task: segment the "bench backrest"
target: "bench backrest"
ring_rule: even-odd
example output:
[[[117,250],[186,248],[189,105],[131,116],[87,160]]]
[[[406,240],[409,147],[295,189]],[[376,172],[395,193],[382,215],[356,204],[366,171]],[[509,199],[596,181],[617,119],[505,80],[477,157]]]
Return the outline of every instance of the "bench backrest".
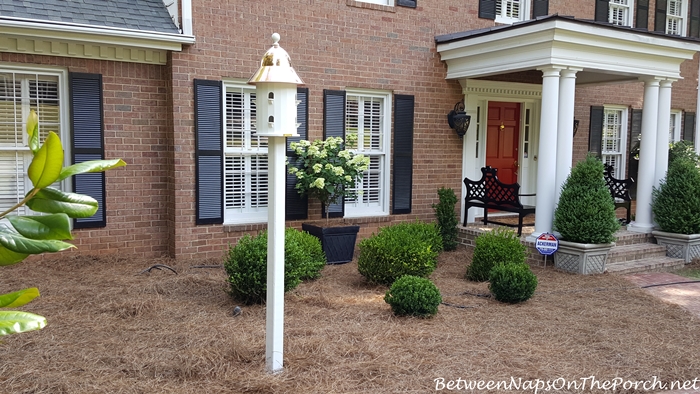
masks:
[[[466,187],[466,201],[479,201],[485,204],[506,205],[521,208],[523,207],[518,197],[519,193],[520,185],[516,183],[512,184],[503,184],[497,177],[497,169],[488,166],[481,168],[482,175],[481,179],[477,181],[473,181],[468,178],[463,179]]]
[[[630,189],[635,182],[633,178],[622,179],[618,179],[613,176],[614,168],[606,163],[605,165],[604,178],[606,183],[613,198],[617,198],[621,199],[625,201],[631,201]]]

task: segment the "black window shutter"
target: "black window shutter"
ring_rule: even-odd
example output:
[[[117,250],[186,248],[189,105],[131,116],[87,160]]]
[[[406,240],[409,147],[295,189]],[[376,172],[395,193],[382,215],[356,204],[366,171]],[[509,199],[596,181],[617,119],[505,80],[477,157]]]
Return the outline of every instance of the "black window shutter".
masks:
[[[649,4],[649,0],[637,0],[635,28],[648,29],[648,20]],[[664,1],[662,0],[656,0],[659,1]]]
[[[590,118],[589,141],[588,151],[595,154],[598,158],[602,156],[602,135],[603,127],[604,107],[600,106],[591,106],[590,113]]]
[[[479,7],[478,14],[479,18],[489,19],[494,20],[496,16],[496,0],[479,0]]]
[[[682,133],[682,139],[689,142],[694,143],[695,135],[695,130],[696,112],[684,112],[684,121]]]
[[[102,76],[98,74],[71,73],[69,77],[70,82],[71,124],[72,136],[71,140],[72,152],[72,163],[80,163],[91,160],[104,160],[104,132],[102,82]],[[74,228],[93,228],[106,226],[105,189],[105,176],[104,172],[79,174],[73,177],[73,189],[75,193],[89,195],[98,201],[99,206],[97,211],[92,217],[74,219]]]
[[[416,8],[417,4],[417,0],[398,0],[397,3],[398,6],[410,7],[411,8]]]
[[[640,147],[640,139],[642,124],[642,116],[643,112],[642,109],[632,109],[632,117],[630,134],[630,138],[629,149],[630,153],[636,153]]]
[[[411,213],[412,203],[412,164],[413,142],[414,114],[414,96],[410,95],[394,95],[394,104],[393,165],[392,210],[392,214],[406,214]]]
[[[656,0],[655,16],[655,20],[654,31],[659,32],[665,33],[666,29],[667,2],[667,0]]]
[[[324,90],[324,139],[331,137],[340,137],[345,139],[345,115],[346,95],[345,91]],[[330,204],[328,208],[328,214],[331,218],[344,216],[344,201],[333,204]],[[325,217],[325,208],[322,216]]]
[[[222,92],[223,86],[221,81],[202,80],[194,79],[195,127],[195,180],[196,224],[218,224],[223,223],[223,134]]]
[[[549,0],[534,0],[533,3],[532,19],[536,18],[540,16],[545,16],[549,14],[548,10]]]
[[[690,37],[700,38],[700,0],[691,0],[690,3],[689,33]]]
[[[285,202],[285,216],[286,220],[300,220],[307,219],[308,215],[308,197],[300,195],[295,187],[296,185],[296,176],[286,171]],[[297,90],[297,98],[300,102],[297,107],[297,121],[300,125],[297,129],[298,137],[289,137],[286,141],[286,156],[290,166],[300,167],[300,163],[298,163],[294,153],[290,147],[290,143],[308,139],[308,99],[309,89],[299,87]]]
[[[595,7],[595,21],[602,22],[609,22],[609,0],[596,0]]]

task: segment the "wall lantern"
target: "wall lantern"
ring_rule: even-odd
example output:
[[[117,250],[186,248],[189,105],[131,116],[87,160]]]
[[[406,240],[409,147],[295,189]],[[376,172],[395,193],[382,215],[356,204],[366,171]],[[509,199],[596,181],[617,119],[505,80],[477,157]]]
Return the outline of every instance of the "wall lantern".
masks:
[[[456,103],[453,110],[448,113],[447,117],[449,126],[454,129],[457,134],[461,139],[466,133],[468,129],[470,124],[471,116],[466,114],[464,110],[464,103],[461,101]]]
[[[578,130],[579,126],[579,120],[575,119],[574,119],[573,124],[573,135],[575,136]]]

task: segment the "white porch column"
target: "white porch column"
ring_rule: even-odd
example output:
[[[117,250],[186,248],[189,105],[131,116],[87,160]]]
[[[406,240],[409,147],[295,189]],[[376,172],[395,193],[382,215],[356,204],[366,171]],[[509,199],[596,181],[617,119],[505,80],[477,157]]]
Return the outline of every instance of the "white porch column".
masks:
[[[573,131],[576,73],[581,70],[569,68],[561,71],[558,102],[558,127],[556,151],[556,172],[555,201],[558,202],[561,191],[561,187],[566,180],[571,170],[573,153]]]
[[[637,194],[635,220],[628,226],[628,230],[637,232],[648,233],[652,231],[653,225],[651,207],[651,195],[654,182],[655,173],[657,129],[658,125],[659,93],[659,79],[650,79],[645,81],[641,137],[637,186]],[[665,128],[668,129],[668,123]]]
[[[671,86],[674,81],[668,80],[660,81],[658,111],[657,130],[656,153],[655,174],[653,186],[658,188],[660,182],[665,176],[668,166],[669,133],[670,123],[671,99]]]
[[[556,200],[556,168],[557,160],[556,153],[557,135],[560,74],[561,67],[549,67],[540,69],[543,73],[539,144],[537,166],[537,186],[535,230],[530,238],[534,238],[543,233],[552,231],[553,216]]]

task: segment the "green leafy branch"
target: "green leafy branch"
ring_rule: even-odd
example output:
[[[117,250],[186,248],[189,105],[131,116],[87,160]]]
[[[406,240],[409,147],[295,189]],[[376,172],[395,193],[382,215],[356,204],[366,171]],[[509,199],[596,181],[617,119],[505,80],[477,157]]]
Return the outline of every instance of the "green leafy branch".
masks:
[[[71,240],[71,218],[85,218],[94,215],[98,208],[98,202],[90,196],[62,191],[49,186],[76,174],[99,172],[127,165],[122,159],[90,161],[63,167],[64,153],[60,138],[53,132],[49,132],[43,144],[39,144],[38,117],[33,109],[28,118],[26,128],[28,136],[28,144],[34,158],[27,170],[27,175],[34,186],[21,201],[0,214],[0,219],[6,218],[12,227],[0,223],[0,266],[7,266],[21,262],[30,255],[63,251],[75,246],[63,240]],[[0,311],[0,336],[44,328],[47,319],[39,315],[18,311]],[[29,288],[11,293],[0,294],[0,308],[15,308],[26,304],[40,295],[37,288]],[[9,215],[25,205],[33,211],[42,213],[46,215]]]

